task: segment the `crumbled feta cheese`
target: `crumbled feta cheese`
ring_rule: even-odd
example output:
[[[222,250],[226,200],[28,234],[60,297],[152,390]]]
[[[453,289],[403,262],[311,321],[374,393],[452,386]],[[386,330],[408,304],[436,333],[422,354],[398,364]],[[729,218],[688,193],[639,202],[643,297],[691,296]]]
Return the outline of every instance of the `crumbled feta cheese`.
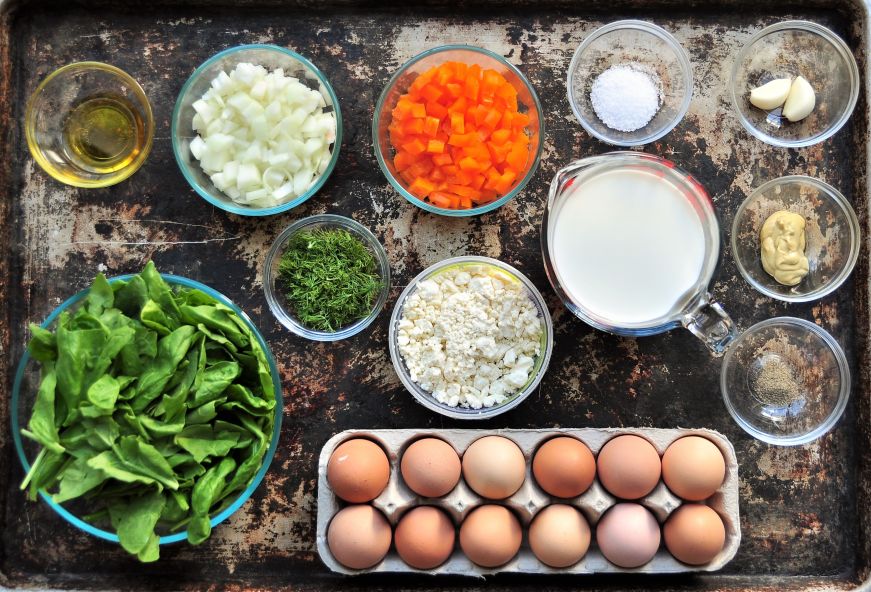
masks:
[[[544,326],[535,306],[520,283],[486,265],[473,264],[459,268],[451,268],[418,284],[417,288],[408,298],[397,326],[397,345],[412,379],[439,402],[452,407],[460,406],[476,409],[500,404],[523,387],[528,381],[536,358],[540,353],[540,341]]]

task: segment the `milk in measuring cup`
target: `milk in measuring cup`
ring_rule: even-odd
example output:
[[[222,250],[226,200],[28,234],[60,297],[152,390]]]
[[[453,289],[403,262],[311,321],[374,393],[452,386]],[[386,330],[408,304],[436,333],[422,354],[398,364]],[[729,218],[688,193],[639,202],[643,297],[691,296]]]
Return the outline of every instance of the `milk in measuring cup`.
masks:
[[[615,326],[646,323],[673,313],[676,307],[685,305],[699,281],[706,253],[703,222],[690,200],[672,183],[651,171],[634,169],[618,169],[593,175],[588,179],[576,179],[557,214],[548,246],[559,282],[572,300],[590,313]]]

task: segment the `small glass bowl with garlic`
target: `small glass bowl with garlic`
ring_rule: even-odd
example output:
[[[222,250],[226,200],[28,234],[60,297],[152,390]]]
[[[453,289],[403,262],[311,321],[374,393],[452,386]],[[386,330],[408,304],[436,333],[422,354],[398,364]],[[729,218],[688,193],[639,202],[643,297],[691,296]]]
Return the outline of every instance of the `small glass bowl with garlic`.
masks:
[[[778,23],[761,30],[751,37],[739,53],[733,65],[729,87],[733,107],[740,122],[752,135],[769,144],[780,147],[795,148],[813,145],[828,139],[845,125],[858,101],[860,82],[858,66],[849,46],[837,35],[825,27],[814,22],[793,20]],[[750,103],[751,91],[775,80],[794,79],[799,77],[806,79],[815,94],[815,103],[808,116],[793,122],[784,117],[781,105],[765,110]]]
[[[810,302],[831,293],[844,283],[857,263],[860,247],[860,226],[855,212],[846,197],[833,187],[819,180],[804,176],[787,176],[772,180],[755,189],[740,206],[733,221],[731,236],[731,249],[740,273],[756,290],[769,297],[788,302]],[[787,211],[804,217],[805,248],[804,253],[808,263],[808,273],[797,285],[791,286],[781,284],[763,268],[760,233],[765,222],[773,213]]]
[[[428,267],[410,282],[399,297],[390,320],[388,341],[391,360],[402,383],[419,403],[431,410],[454,419],[489,419],[516,407],[537,388],[549,364],[553,345],[553,327],[549,309],[535,285],[518,270],[496,259],[476,256],[461,256],[447,259]],[[513,301],[517,305],[514,309],[507,305]],[[533,348],[525,347],[534,340]],[[436,311],[434,319],[428,312]]]

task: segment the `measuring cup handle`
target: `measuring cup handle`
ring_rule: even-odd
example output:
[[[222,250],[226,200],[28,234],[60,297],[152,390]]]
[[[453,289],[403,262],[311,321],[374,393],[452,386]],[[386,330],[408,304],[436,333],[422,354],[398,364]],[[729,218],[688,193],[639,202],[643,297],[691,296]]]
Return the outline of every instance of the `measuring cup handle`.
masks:
[[[710,294],[705,294],[698,303],[683,316],[682,325],[689,330],[697,337],[704,342],[713,355],[721,356],[734,339],[738,336],[737,328],[732,320],[719,303],[712,300]]]

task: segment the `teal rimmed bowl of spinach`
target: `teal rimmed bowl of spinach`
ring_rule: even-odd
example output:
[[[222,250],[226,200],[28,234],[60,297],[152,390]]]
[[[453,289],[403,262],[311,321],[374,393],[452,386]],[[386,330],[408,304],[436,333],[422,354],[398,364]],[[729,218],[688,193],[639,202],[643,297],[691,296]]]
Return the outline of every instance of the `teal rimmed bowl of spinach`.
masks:
[[[278,371],[268,346],[249,318],[222,294],[193,280],[159,273],[150,261],[141,273],[108,279],[99,274],[90,288],[66,300],[40,325],[30,325],[32,337],[15,375],[11,405],[13,441],[26,474],[21,487],[32,501],[39,497],[71,524],[97,537],[116,542],[144,562],[159,558],[159,545],[184,540],[196,545],[208,539],[212,528],[237,510],[259,485],[275,453],[281,421],[282,399]]]
[[[390,284],[390,266],[384,247],[368,229],[350,218],[331,214],[321,214],[301,219],[284,230],[275,240],[266,257],[263,282],[266,299],[270,309],[280,323],[297,335],[316,341],[335,341],[355,335],[370,325],[382,310],[386,302]]]

